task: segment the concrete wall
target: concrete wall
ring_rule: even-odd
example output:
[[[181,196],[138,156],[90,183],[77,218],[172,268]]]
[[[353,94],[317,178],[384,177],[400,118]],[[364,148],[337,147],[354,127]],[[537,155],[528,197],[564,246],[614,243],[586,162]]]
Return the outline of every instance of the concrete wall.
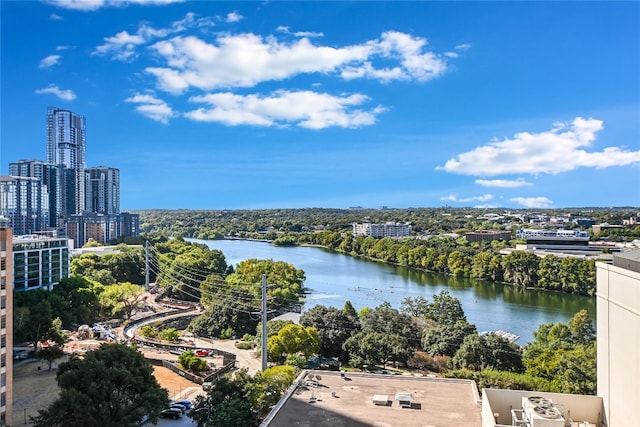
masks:
[[[611,427],[636,427],[640,425],[640,272],[597,262],[597,333],[598,371],[598,395],[603,397],[605,413]]]

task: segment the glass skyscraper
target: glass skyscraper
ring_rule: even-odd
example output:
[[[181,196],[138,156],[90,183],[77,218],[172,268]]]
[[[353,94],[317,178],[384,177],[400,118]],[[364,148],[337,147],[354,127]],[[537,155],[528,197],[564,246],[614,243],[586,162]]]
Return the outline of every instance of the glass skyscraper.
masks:
[[[63,167],[61,191],[57,196],[56,206],[60,206],[59,216],[66,217],[73,214],[80,214],[85,210],[85,206],[86,132],[86,124],[85,117],[66,110],[53,107],[49,107],[47,113],[47,157],[46,162],[50,164],[59,165]]]

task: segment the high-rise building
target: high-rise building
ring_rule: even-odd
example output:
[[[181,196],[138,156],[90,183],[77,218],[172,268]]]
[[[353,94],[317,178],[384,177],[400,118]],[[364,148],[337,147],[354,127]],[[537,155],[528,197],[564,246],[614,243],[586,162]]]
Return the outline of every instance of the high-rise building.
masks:
[[[57,195],[59,200],[56,204],[61,204],[61,213],[63,217],[74,214],[81,214],[85,209],[85,179],[86,159],[85,155],[86,147],[86,126],[85,117],[66,110],[53,107],[49,107],[47,113],[47,163],[63,166],[64,170],[62,177],[61,193]]]
[[[116,214],[120,213],[120,173],[119,169],[102,166],[99,166],[86,169],[86,211],[104,214]]]
[[[42,185],[46,187],[48,194],[49,217],[48,226],[51,229],[61,229],[64,224],[64,217],[62,214],[62,198],[63,190],[62,183],[64,166],[46,163],[40,160],[19,160],[9,164],[9,175],[19,177],[30,177],[37,178]]]
[[[14,233],[18,235],[29,234],[42,231],[47,230],[49,223],[49,200],[47,188],[41,184],[38,178],[30,177],[0,176],[0,215],[9,220]]]
[[[12,296],[13,278],[12,237],[12,229],[8,227],[8,219],[0,217],[0,426],[12,425],[12,408],[13,396],[12,392],[13,350],[13,300]]]

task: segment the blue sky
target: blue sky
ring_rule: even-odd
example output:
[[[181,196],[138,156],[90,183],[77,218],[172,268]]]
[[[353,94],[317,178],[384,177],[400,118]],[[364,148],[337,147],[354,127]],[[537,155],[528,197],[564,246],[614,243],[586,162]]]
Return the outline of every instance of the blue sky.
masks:
[[[64,0],[60,1],[1,1],[1,61],[0,161],[3,175],[8,172],[8,163],[21,159],[46,159],[45,117],[48,106],[68,109],[87,118],[87,166],[105,165],[121,169],[121,209],[230,209],[332,207],[463,207],[553,208],[591,206],[640,206],[640,2],[273,2]]]

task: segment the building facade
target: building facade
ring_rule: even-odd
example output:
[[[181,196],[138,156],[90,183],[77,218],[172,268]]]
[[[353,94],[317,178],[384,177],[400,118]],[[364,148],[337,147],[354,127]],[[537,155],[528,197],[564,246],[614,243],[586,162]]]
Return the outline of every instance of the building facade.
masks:
[[[16,177],[26,177],[37,178],[43,187],[47,189],[48,197],[49,214],[48,225],[48,229],[60,229],[63,225],[64,218],[62,214],[63,187],[62,183],[64,167],[61,165],[50,164],[42,161],[33,159],[34,160],[20,160],[9,164],[9,175]],[[44,230],[32,230],[35,231],[45,231]]]
[[[120,173],[119,169],[102,166],[99,166],[86,169],[86,211],[104,214],[116,214],[120,213]]]
[[[477,231],[465,233],[464,237],[468,242],[472,242],[489,241],[498,240],[509,241],[512,237],[512,233],[509,231],[487,230],[479,230]]]
[[[8,225],[8,219],[0,217],[0,427],[12,425],[13,395],[12,379],[13,365],[13,295],[12,290],[13,284],[12,230]]]
[[[30,177],[0,176],[0,215],[7,219],[15,234],[27,234],[47,230],[49,222],[49,200],[47,188],[36,178]]]
[[[43,288],[49,291],[63,279],[69,277],[70,267],[70,253],[69,242],[67,238],[50,237],[43,235],[28,235],[13,237],[13,288],[17,291],[23,291]]]
[[[64,173],[62,174],[61,193],[57,195],[61,209],[61,213],[64,217],[74,214],[81,214],[85,209],[85,179],[86,159],[85,155],[86,149],[86,124],[84,116],[78,115],[70,111],[57,108],[49,107],[47,113],[47,163],[62,166]]]
[[[613,255],[613,264],[596,263],[597,275],[597,394],[603,398],[605,414],[610,426],[621,427],[637,426],[640,421],[640,249]]]
[[[367,236],[379,238],[388,237],[406,237],[410,236],[411,227],[409,223],[388,222],[383,224],[377,224],[369,222],[365,222],[363,223],[356,223],[352,224],[354,236]]]
[[[112,214],[101,214],[93,212],[86,212],[81,215],[72,215],[68,218],[66,226],[66,233],[69,238],[73,240],[76,247],[81,247],[92,239],[102,244],[106,244],[123,236],[139,237],[139,215],[130,213]]]

